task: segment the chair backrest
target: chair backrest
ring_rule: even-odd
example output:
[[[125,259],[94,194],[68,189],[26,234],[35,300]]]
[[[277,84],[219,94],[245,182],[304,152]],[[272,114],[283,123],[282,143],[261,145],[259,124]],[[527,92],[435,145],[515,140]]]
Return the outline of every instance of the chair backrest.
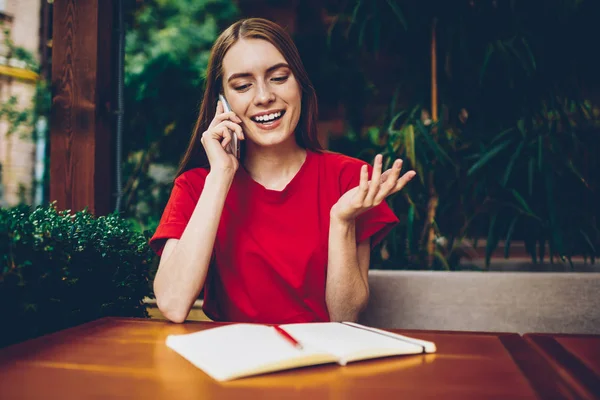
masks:
[[[367,308],[361,316],[360,322],[373,327],[414,329],[513,332],[575,333],[600,334],[600,273],[490,272],[456,272],[371,270],[369,274],[370,298]]]

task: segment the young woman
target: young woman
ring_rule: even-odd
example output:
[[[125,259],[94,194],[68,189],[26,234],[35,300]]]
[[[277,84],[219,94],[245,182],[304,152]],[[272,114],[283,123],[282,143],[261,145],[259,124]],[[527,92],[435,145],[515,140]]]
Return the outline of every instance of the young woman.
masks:
[[[360,160],[322,150],[317,140],[317,102],[315,93],[292,40],[281,27],[267,20],[254,18],[238,21],[222,33],[213,46],[207,72],[206,87],[196,126],[176,177],[170,198],[150,245],[162,258],[153,284],[158,306],[165,317],[174,322],[183,322],[200,291],[204,287],[204,311],[212,320],[241,322],[280,323],[329,321],[356,321],[369,298],[368,273],[371,247],[380,241],[398,221],[384,200],[389,195],[399,191],[416,174],[412,170],[400,176],[402,161],[397,159],[391,169],[382,173],[382,158],[378,154],[372,167]],[[225,150],[233,135],[244,141],[240,160]],[[220,92],[231,106],[232,112],[224,112],[223,104],[217,101]]]

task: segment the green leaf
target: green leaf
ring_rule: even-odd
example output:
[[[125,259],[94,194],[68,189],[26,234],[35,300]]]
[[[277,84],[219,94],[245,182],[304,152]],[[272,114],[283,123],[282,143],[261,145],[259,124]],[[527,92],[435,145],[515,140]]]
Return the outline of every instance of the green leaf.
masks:
[[[435,250],[434,253],[435,258],[437,258],[442,264],[445,270],[450,271],[451,268],[443,254],[438,250]]]
[[[364,38],[366,33],[366,29],[368,25],[368,20],[367,20],[363,22],[360,30],[359,33],[358,44],[360,48],[362,46],[364,42]]]
[[[523,148],[525,143],[524,139],[519,145],[516,150],[511,157],[507,165],[504,176],[500,184],[505,188],[507,184],[514,165],[517,159],[518,159]]]
[[[532,260],[532,263],[537,264],[537,256],[535,246],[536,241],[535,240],[531,235],[528,235],[524,237],[524,242],[527,253],[531,256]]]
[[[506,129],[494,137],[490,143],[491,144],[493,144],[497,142],[505,136],[514,130],[514,126],[510,128]]]
[[[412,124],[406,126],[403,130],[403,136],[406,155],[407,158],[410,162],[412,167],[416,169],[417,163],[415,148],[415,140],[414,127]]]
[[[491,256],[497,245],[498,240],[497,235],[495,229],[496,222],[498,214],[497,213],[492,216],[489,227],[485,252],[485,263],[486,267],[489,267]]]
[[[532,196],[533,194],[533,188],[534,168],[534,159],[533,157],[529,159],[528,174],[528,181],[529,195]]]
[[[596,250],[592,243],[592,242],[587,234],[581,229],[580,232],[581,234],[584,238],[590,248],[591,252],[590,255],[592,264],[594,263],[595,259]]]
[[[407,214],[407,245],[408,245],[410,249],[414,248],[414,234],[415,210],[415,206],[412,202],[409,206]]]
[[[356,4],[353,10],[353,11],[350,22],[350,26],[354,25],[356,23],[356,19],[358,14],[358,12],[363,2],[363,0],[359,0]]]
[[[390,7],[406,31],[408,29],[408,25],[403,13],[397,4],[392,0],[387,0],[387,2]]]
[[[519,203],[524,210],[531,216],[537,217],[530,208],[525,200],[516,190],[512,189],[511,192],[515,198]]]
[[[369,127],[367,131],[367,135],[371,143],[376,145],[379,144],[380,138],[380,129],[375,126],[371,126],[373,127]]]
[[[555,196],[553,188],[553,180],[550,171],[546,171],[545,178],[546,187],[546,191],[545,195],[547,203],[549,218],[550,216],[550,223],[551,235],[552,239],[556,245],[558,251],[562,258],[565,256],[565,251],[564,244],[560,227],[558,223],[558,214],[559,210],[556,206],[555,200]]]
[[[457,167],[456,166],[453,161],[449,156],[442,148],[434,139],[431,135],[428,129],[419,122],[416,125],[418,130],[425,139],[425,140],[434,153],[436,154],[440,162],[444,160],[448,161],[453,167]]]
[[[478,160],[467,172],[467,176],[471,176],[475,172],[484,166],[488,162],[493,159],[496,155],[510,145],[513,142],[509,139],[504,142],[496,146],[489,151]]]
[[[533,69],[534,69],[533,65],[529,65],[531,60],[527,60],[527,56],[523,56],[519,50],[514,46],[512,42],[508,44],[507,45],[507,46],[513,55],[521,62],[521,66],[524,71],[529,75],[531,74]]]
[[[573,162],[570,158],[567,163],[566,162],[567,167],[571,170],[584,185],[586,188],[590,189],[590,187],[582,175],[578,170],[573,163]]]
[[[520,133],[521,133],[522,137],[525,137],[526,135],[526,130],[524,121],[522,118],[517,121],[517,128]]]
[[[494,52],[494,50],[493,45],[489,44],[488,44],[480,72],[480,77],[479,82],[480,86],[483,82],[484,78],[487,68],[488,65]]]
[[[526,39],[522,37],[521,40],[524,47],[530,60],[531,66],[533,70],[537,69],[537,66],[535,58],[528,43]]]
[[[543,139],[541,135],[538,135],[538,168],[540,172],[542,171],[543,159]]]
[[[394,115],[388,126],[388,131],[391,132],[397,132],[397,130],[395,127],[398,120],[401,117],[408,112],[405,110],[403,110]]]
[[[504,256],[505,258],[509,258],[509,250],[513,232],[516,224],[519,218],[518,216],[515,216],[511,222],[508,231],[505,243]]]

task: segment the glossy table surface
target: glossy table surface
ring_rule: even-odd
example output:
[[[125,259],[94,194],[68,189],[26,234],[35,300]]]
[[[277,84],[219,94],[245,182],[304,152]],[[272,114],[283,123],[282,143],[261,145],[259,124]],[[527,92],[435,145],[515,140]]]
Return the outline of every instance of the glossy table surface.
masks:
[[[596,335],[541,334],[525,334],[524,337],[535,349],[543,354],[547,361],[575,390],[583,398],[600,398],[600,336]]]
[[[592,388],[584,390],[573,385],[572,379],[549,362],[546,354],[538,350],[530,339],[508,333],[487,333],[393,330],[400,333],[435,342],[439,351],[435,354],[396,357],[352,363],[344,367],[332,364],[279,372],[221,383],[213,380],[165,345],[166,335],[186,333],[219,326],[211,322],[191,322],[179,324],[147,319],[106,318],[0,349],[0,399],[45,399],[128,398],[151,399],[252,399],[257,398],[290,399],[385,399],[414,398],[471,399],[546,399],[593,398]],[[598,372],[598,359],[593,355],[588,369]]]

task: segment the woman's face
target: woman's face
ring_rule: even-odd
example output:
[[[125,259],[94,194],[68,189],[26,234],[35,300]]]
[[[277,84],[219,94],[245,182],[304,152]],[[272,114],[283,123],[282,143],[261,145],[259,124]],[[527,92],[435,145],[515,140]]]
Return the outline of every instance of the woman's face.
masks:
[[[228,50],[223,60],[223,80],[224,94],[232,109],[242,120],[245,137],[258,146],[271,146],[294,140],[294,132],[298,123],[301,111],[301,90],[291,70],[282,54],[268,41],[257,39],[242,39],[237,42]]]

